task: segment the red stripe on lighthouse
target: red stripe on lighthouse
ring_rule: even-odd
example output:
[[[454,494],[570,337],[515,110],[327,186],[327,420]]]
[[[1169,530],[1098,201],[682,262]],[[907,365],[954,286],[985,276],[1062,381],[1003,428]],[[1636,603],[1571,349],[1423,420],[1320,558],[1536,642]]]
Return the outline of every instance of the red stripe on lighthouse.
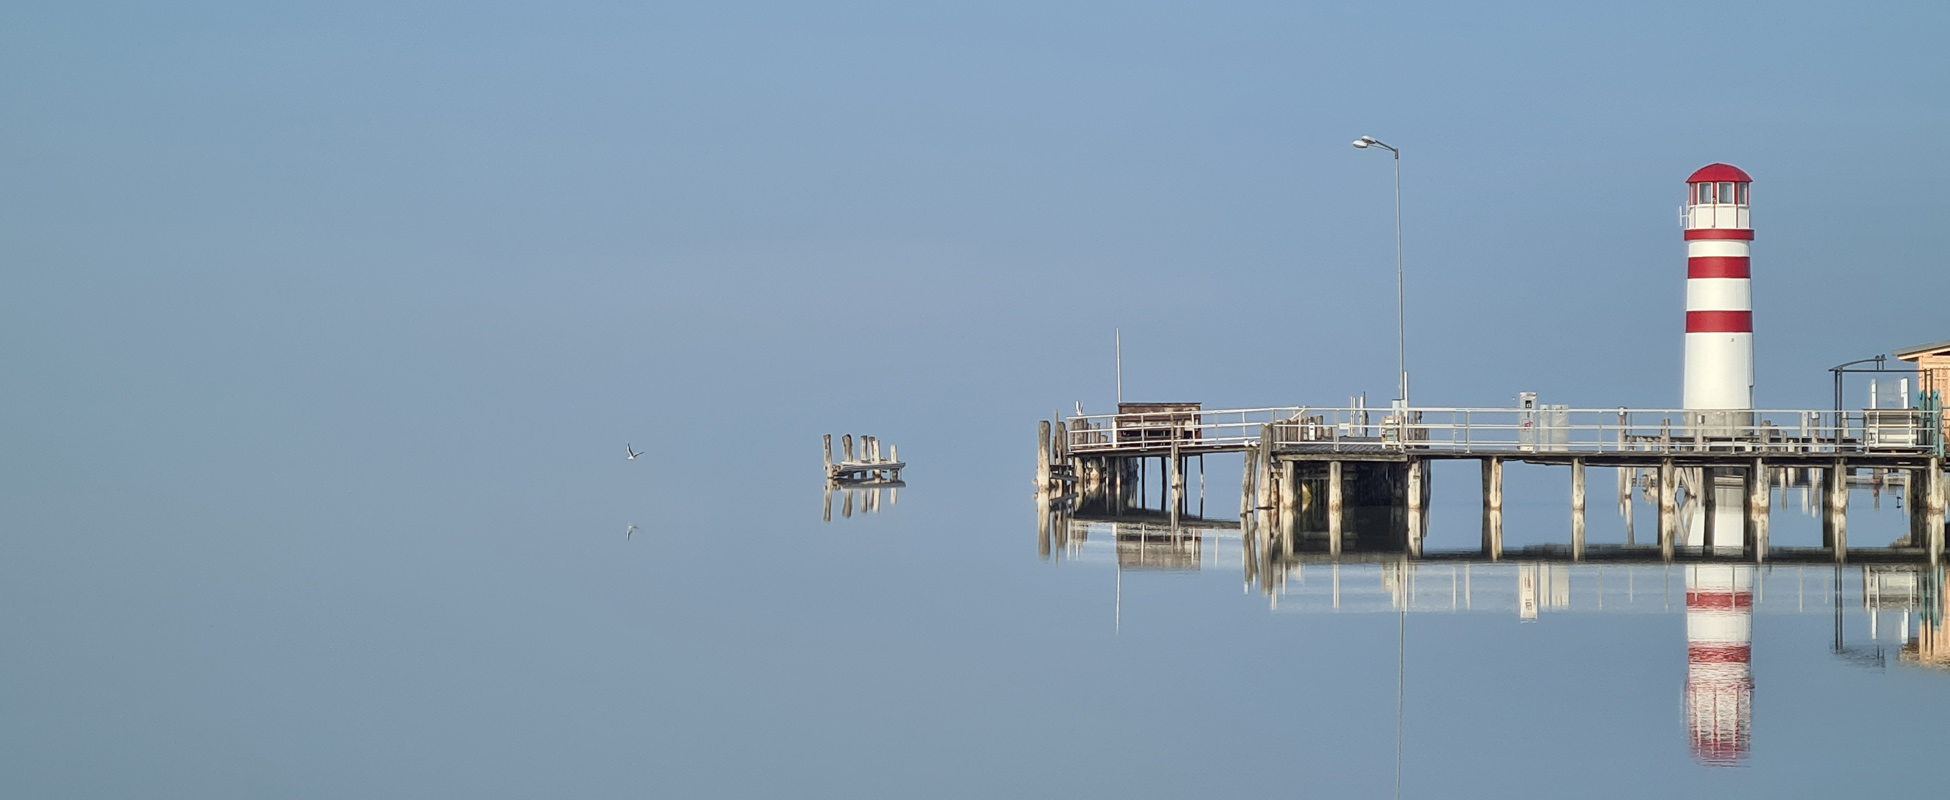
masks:
[[[1752,333],[1752,311],[1740,311],[1712,310],[1714,311],[1686,311],[1686,333]]]
[[[1749,664],[1751,658],[1749,646],[1737,645],[1690,645],[1688,649],[1688,662],[1695,665],[1708,664]]]
[[[1749,229],[1702,228],[1700,229],[1688,229],[1684,231],[1684,240],[1688,241],[1701,240],[1754,240],[1754,231]]]
[[[1740,257],[1708,256],[1688,258],[1688,279],[1734,278],[1745,279],[1750,277],[1750,257]]]
[[[1723,592],[1689,591],[1686,596],[1686,605],[1689,610],[1726,610],[1751,608],[1752,603],[1751,594],[1744,592]]]

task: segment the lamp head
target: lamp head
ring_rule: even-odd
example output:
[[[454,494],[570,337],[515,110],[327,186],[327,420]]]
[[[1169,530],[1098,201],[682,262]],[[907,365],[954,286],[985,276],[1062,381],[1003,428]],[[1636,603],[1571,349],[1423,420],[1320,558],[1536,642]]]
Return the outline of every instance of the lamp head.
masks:
[[[1371,143],[1367,137],[1362,137],[1364,138],[1356,140],[1352,143],[1355,148],[1361,149],[1365,149],[1369,147]]]

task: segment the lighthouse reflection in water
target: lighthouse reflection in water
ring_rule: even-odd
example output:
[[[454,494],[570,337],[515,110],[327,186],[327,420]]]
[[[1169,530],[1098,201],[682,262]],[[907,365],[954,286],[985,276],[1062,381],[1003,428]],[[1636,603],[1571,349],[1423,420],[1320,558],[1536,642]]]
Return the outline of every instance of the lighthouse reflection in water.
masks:
[[[1273,612],[1306,614],[1493,613],[1526,623],[1553,614],[1683,614],[1685,677],[1680,699],[1688,748],[1698,762],[1708,766],[1740,765],[1753,751],[1756,684],[1751,670],[1754,613],[1834,619],[1833,655],[1854,666],[1950,669],[1950,636],[1944,632],[1945,603],[1943,570],[1923,564],[1823,565],[1777,564],[1762,568],[1739,562],[1742,544],[1707,546],[1703,502],[1688,509],[1683,529],[1692,558],[1730,558],[1722,563],[1574,563],[1564,560],[1413,559],[1369,553],[1338,560],[1262,547],[1239,537],[1237,529],[1194,519],[1174,530],[1156,521],[1083,520],[1057,513],[1046,533],[1043,555],[1063,566],[1116,569],[1120,605],[1140,573],[1230,572],[1242,568],[1248,591],[1257,591]],[[1716,526],[1739,530],[1739,504],[1723,499],[1714,510]],[[1680,647],[1675,628],[1672,642],[1675,657]]]

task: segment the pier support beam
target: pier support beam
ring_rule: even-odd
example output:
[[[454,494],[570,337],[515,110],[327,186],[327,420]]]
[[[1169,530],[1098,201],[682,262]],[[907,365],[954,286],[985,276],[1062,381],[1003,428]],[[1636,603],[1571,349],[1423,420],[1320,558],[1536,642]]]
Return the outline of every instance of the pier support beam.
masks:
[[[1257,509],[1270,510],[1273,505],[1273,425],[1261,425],[1259,438],[1256,477],[1257,485]]]
[[[1182,462],[1179,453],[1179,442],[1175,437],[1171,444],[1167,468],[1167,497],[1169,525],[1175,533],[1178,528],[1183,489]]]
[[[1771,470],[1761,458],[1756,458],[1749,470],[1746,480],[1746,504],[1744,544],[1750,557],[1757,563],[1765,563],[1769,547],[1769,517],[1771,505],[1770,490],[1772,485]]]
[[[1343,462],[1336,460],[1328,463],[1327,498],[1328,545],[1330,555],[1337,557],[1341,555],[1343,548]]]
[[[1662,558],[1669,561],[1674,557],[1675,542],[1677,529],[1677,502],[1676,498],[1677,480],[1677,469],[1672,459],[1664,459],[1660,464],[1658,474],[1658,537]]]
[[[1571,504],[1572,508],[1572,553],[1574,561],[1582,561],[1585,553],[1586,539],[1585,511],[1586,503],[1586,472],[1584,458],[1574,458],[1571,463],[1572,478]]]
[[[1257,448],[1249,447],[1243,450],[1242,479],[1239,514],[1242,526],[1242,535],[1250,523],[1250,517],[1253,511],[1254,477],[1258,470],[1256,462],[1258,454]]]
[[[1698,489],[1700,501],[1698,506],[1702,524],[1702,544],[1706,553],[1714,553],[1720,543],[1720,532],[1717,525],[1718,507],[1717,481],[1719,470],[1713,467],[1704,467],[1700,469]]]
[[[1823,519],[1824,543],[1832,548],[1837,563],[1845,563],[1847,552],[1847,508],[1849,499],[1848,470],[1845,460],[1839,458],[1826,470],[1825,499]]]
[[[1925,475],[1925,504],[1927,509],[1925,519],[1925,545],[1932,565],[1940,564],[1945,547],[1946,529],[1946,506],[1950,504],[1950,492],[1946,488],[1944,461],[1940,456],[1929,460]]]
[[[1420,557],[1422,553],[1424,523],[1423,492],[1425,464],[1424,460],[1411,458],[1406,465],[1406,505],[1407,509],[1406,550],[1412,557]]]
[[[1036,474],[1037,492],[1043,493],[1049,490],[1051,475],[1051,424],[1047,421],[1038,421],[1038,432]],[[852,460],[850,435],[844,440],[848,451],[848,459]]]
[[[1297,526],[1298,506],[1297,465],[1290,460],[1281,463],[1279,526],[1285,554],[1291,556],[1293,552]]]
[[[1482,461],[1483,507],[1482,538],[1484,554],[1492,560],[1500,560],[1502,553],[1502,510],[1503,466],[1501,459],[1487,458]]]

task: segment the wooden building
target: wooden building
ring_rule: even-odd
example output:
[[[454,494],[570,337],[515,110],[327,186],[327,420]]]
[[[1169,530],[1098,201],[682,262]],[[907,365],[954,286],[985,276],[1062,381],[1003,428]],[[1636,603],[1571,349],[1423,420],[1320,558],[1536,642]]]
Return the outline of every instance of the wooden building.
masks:
[[[1942,409],[1944,400],[1950,399],[1950,339],[1933,343],[1898,349],[1893,353],[1899,360],[1916,364],[1918,371],[1918,391],[1925,399],[1923,406]],[[1950,414],[1944,418],[1944,434],[1950,437]]]

